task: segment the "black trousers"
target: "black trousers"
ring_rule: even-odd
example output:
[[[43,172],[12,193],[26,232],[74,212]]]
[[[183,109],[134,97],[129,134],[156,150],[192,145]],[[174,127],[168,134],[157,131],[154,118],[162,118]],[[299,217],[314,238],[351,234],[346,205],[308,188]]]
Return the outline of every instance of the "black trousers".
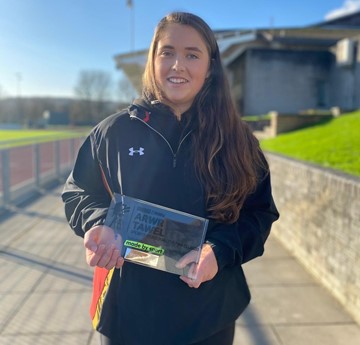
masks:
[[[188,345],[231,345],[233,344],[235,329],[235,323],[232,323],[231,325],[221,331],[206,339],[200,342],[194,343]],[[105,336],[100,334],[100,344],[103,345],[126,345],[119,342],[111,340],[111,339]],[[143,344],[138,344],[141,345]]]

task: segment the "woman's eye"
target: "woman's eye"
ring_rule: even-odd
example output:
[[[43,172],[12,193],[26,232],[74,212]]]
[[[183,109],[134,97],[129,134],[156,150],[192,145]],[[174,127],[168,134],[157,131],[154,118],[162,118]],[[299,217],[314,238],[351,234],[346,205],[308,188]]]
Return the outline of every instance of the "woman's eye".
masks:
[[[165,56],[165,57],[173,55],[172,54],[172,52],[168,51],[162,51],[160,54],[160,56]]]
[[[191,59],[198,59],[198,56],[194,54],[188,54],[188,58]]]

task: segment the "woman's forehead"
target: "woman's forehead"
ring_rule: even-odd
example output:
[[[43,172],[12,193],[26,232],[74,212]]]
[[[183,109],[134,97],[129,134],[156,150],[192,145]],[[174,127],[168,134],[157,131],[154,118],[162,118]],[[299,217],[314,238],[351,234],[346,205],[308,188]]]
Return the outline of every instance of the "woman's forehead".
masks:
[[[207,50],[207,45],[204,39],[200,33],[196,29],[189,25],[180,24],[172,23],[165,26],[159,34],[157,47],[168,45],[184,47],[188,48],[189,47],[206,48]]]

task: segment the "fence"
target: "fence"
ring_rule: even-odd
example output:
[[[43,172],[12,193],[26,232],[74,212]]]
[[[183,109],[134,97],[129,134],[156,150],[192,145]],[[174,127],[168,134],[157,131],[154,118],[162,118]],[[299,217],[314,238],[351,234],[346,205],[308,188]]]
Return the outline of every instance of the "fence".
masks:
[[[15,204],[25,200],[39,192],[43,188],[56,181],[64,181],[65,176],[70,172],[78,149],[85,138],[73,138],[40,143],[35,143],[27,145],[0,149],[0,213],[4,211],[8,205]]]

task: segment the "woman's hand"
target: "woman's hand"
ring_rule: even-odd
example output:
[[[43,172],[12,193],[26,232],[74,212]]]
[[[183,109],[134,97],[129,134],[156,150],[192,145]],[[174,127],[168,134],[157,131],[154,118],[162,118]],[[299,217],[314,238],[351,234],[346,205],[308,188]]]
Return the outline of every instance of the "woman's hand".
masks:
[[[187,254],[179,260],[176,266],[179,268],[183,268],[187,266],[187,265],[191,265],[189,272],[189,277],[185,276],[180,276],[180,279],[187,283],[189,287],[198,288],[202,283],[210,280],[214,278],[218,271],[218,267],[216,258],[212,248],[210,244],[204,244],[202,247],[200,257],[198,264],[195,264],[197,253],[195,250]]]
[[[96,266],[108,269],[109,270],[114,267],[118,268],[122,267],[124,260],[120,255],[121,251],[122,241],[121,236],[114,233],[114,232],[110,227],[102,225],[98,225],[100,226],[95,226],[86,232],[84,238],[84,243],[86,254],[86,260],[89,266],[93,267]]]

